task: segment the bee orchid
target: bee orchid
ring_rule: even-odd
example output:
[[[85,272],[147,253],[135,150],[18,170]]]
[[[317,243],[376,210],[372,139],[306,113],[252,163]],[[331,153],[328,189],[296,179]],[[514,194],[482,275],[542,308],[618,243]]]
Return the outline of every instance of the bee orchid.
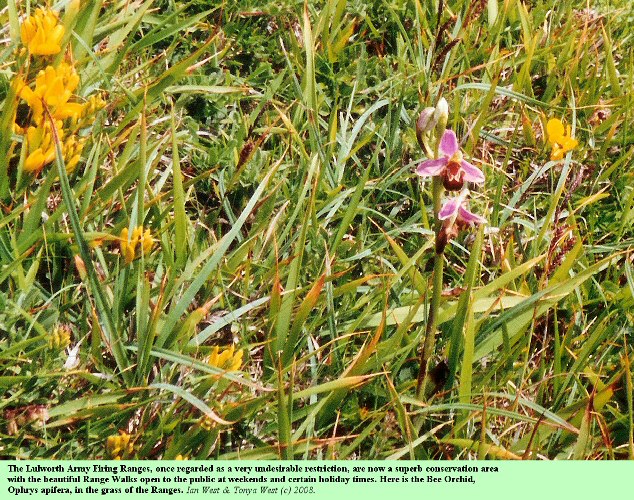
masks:
[[[486,219],[478,215],[471,212],[465,207],[466,203],[466,197],[469,191],[465,190],[458,196],[446,201],[440,210],[438,216],[439,220],[448,221],[451,223],[455,222],[461,227],[485,223]]]
[[[436,253],[441,254],[449,241],[458,235],[459,230],[464,229],[473,225],[486,223],[486,219],[470,211],[466,207],[466,199],[469,191],[465,189],[458,196],[448,199],[441,208],[438,214],[438,218],[443,221],[442,226],[439,231],[436,240]]]
[[[419,164],[416,170],[417,174],[423,177],[441,176],[445,189],[452,191],[459,191],[463,186],[464,182],[483,183],[485,179],[483,172],[478,168],[465,160],[458,144],[457,138],[454,132],[450,130],[446,130],[441,139],[439,146],[440,158],[426,160]]]

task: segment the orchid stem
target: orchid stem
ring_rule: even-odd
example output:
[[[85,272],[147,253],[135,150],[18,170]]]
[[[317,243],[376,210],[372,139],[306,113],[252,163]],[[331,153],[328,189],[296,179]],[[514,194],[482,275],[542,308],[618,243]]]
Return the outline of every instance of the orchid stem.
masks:
[[[427,367],[429,360],[435,349],[436,333],[436,327],[438,312],[443,285],[444,251],[435,254],[433,277],[432,296],[425,331],[425,337],[420,359],[419,371],[417,379],[417,383],[416,394],[418,398],[424,397],[427,383]],[[432,194],[435,220],[437,221],[436,234],[440,231],[441,223],[438,218],[438,214],[441,206],[441,198],[443,189],[442,180],[436,176],[433,180],[433,190]]]

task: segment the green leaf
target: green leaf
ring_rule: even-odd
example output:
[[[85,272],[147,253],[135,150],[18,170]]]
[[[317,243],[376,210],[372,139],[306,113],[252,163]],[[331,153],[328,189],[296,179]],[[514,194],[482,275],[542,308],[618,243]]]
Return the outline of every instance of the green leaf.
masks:
[[[276,171],[279,164],[272,167],[257,188],[238,219],[229,232],[214,246],[214,250],[210,258],[205,264],[203,268],[175,305],[173,305],[164,324],[161,329],[156,344],[157,347],[163,347],[165,341],[171,334],[176,324],[192,302],[198,292],[218,265],[233,241],[237,236],[246,220],[253,210],[260,197],[268,185],[269,182]]]
[[[169,391],[180,397],[188,402],[198,409],[207,417],[221,425],[230,425],[231,422],[224,420],[219,416],[201,400],[189,392],[181,388],[171,384],[163,383],[154,383],[149,386],[150,389],[156,389]]]

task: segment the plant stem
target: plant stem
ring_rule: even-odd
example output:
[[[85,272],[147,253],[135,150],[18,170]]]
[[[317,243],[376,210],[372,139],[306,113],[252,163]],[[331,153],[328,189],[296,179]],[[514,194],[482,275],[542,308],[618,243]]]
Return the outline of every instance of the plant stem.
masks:
[[[433,276],[432,295],[425,332],[425,337],[420,359],[419,371],[417,379],[417,383],[416,394],[418,398],[424,397],[427,379],[427,365],[431,356],[435,349],[436,331],[436,325],[443,283],[444,251],[435,255]],[[440,210],[442,192],[443,188],[441,179],[435,177],[433,180],[433,195],[434,215],[437,222],[436,234],[438,235],[441,224],[438,218],[438,214]]]

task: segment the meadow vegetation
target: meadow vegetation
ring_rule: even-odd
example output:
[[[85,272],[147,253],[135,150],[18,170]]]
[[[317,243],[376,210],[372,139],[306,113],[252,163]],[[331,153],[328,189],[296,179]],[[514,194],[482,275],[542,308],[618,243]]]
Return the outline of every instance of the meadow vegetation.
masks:
[[[319,0],[238,0],[230,3],[205,0],[0,0],[0,457],[28,459],[468,459],[634,459],[634,412],[632,390],[634,298],[634,51],[634,8],[629,0]],[[458,201],[449,206],[442,185],[463,187],[462,159],[474,167]],[[446,129],[454,131],[460,151],[439,147]]]

